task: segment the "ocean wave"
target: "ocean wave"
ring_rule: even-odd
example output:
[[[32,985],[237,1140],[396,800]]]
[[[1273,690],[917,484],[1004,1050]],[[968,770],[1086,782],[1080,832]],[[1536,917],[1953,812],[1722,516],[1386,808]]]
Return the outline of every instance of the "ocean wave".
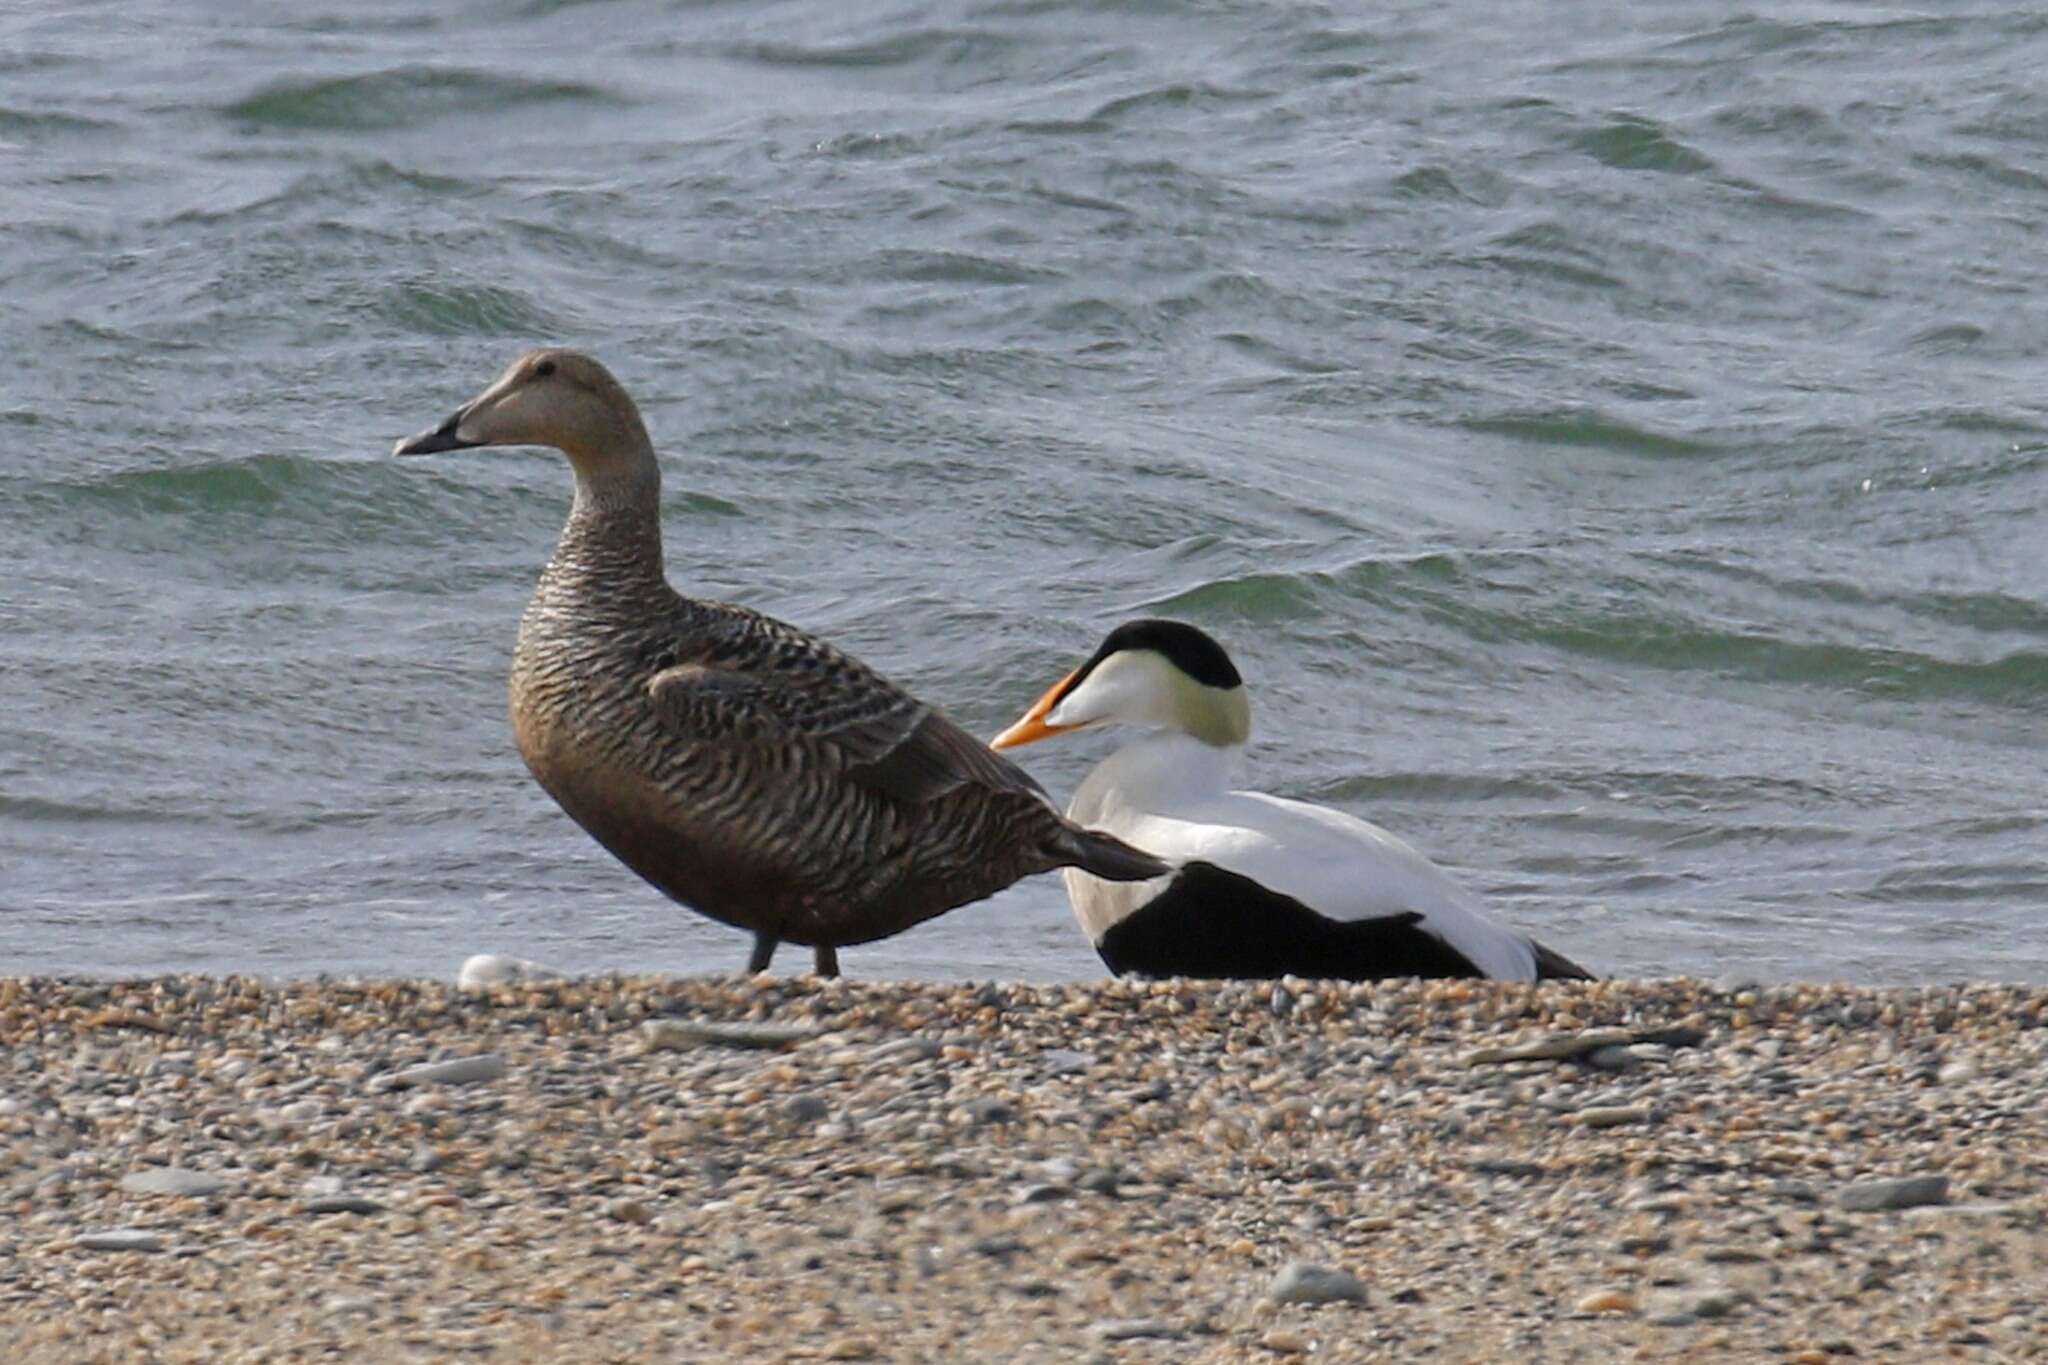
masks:
[[[499,114],[519,107],[553,103],[577,103],[622,106],[628,102],[616,93],[587,83],[529,78],[455,67],[408,65],[346,77],[294,77],[272,82],[220,108],[222,115],[237,122],[282,129],[377,131],[420,126],[454,115]]]

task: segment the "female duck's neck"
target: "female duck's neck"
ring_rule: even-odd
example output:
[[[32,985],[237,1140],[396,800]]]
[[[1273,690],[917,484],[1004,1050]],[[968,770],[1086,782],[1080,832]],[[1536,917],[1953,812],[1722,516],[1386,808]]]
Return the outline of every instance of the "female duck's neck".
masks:
[[[577,464],[574,501],[549,571],[600,577],[613,587],[644,580],[665,582],[660,520],[661,510],[659,467],[650,455],[643,460],[608,463],[593,470]]]

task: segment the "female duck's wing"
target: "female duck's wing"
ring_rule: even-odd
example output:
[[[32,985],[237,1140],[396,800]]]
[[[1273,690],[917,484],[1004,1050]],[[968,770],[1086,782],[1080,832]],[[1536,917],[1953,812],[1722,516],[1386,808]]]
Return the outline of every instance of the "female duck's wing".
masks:
[[[765,671],[726,664],[684,664],[662,669],[648,680],[647,689],[664,724],[692,743],[810,746],[830,755],[849,781],[905,804],[921,804],[967,785],[1047,799],[1035,780],[927,705],[849,657],[830,651],[837,659],[818,659],[813,667],[777,666]]]

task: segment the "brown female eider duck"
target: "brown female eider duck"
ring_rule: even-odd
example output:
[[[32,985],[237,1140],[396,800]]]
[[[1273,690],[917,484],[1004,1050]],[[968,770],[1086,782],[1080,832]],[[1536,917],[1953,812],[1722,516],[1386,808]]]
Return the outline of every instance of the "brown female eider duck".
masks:
[[[753,610],[677,594],[663,571],[658,458],[634,402],[604,366],[574,351],[547,348],[520,356],[494,383],[436,427],[397,444],[395,455],[420,455],[480,446],[543,445],[567,454],[576,486],[567,524],[520,623],[511,679],[511,717],[519,749],[537,780],[575,821],[642,878],[691,909],[756,934],[749,971],[765,970],[780,940],[814,946],[819,975],[837,975],[837,947],[881,939],[1038,872],[1074,865],[1107,880],[1150,879],[1169,870],[1159,859],[1064,819],[1033,780],[932,709],[837,648]]]

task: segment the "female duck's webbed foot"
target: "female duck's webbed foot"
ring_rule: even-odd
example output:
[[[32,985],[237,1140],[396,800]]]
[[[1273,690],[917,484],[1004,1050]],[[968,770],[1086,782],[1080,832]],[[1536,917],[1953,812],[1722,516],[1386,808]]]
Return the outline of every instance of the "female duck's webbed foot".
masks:
[[[822,978],[837,978],[840,974],[836,947],[828,944],[819,944],[814,947],[815,974]]]
[[[749,976],[767,971],[780,941],[777,936],[763,932],[756,932],[753,950],[746,969]]]

